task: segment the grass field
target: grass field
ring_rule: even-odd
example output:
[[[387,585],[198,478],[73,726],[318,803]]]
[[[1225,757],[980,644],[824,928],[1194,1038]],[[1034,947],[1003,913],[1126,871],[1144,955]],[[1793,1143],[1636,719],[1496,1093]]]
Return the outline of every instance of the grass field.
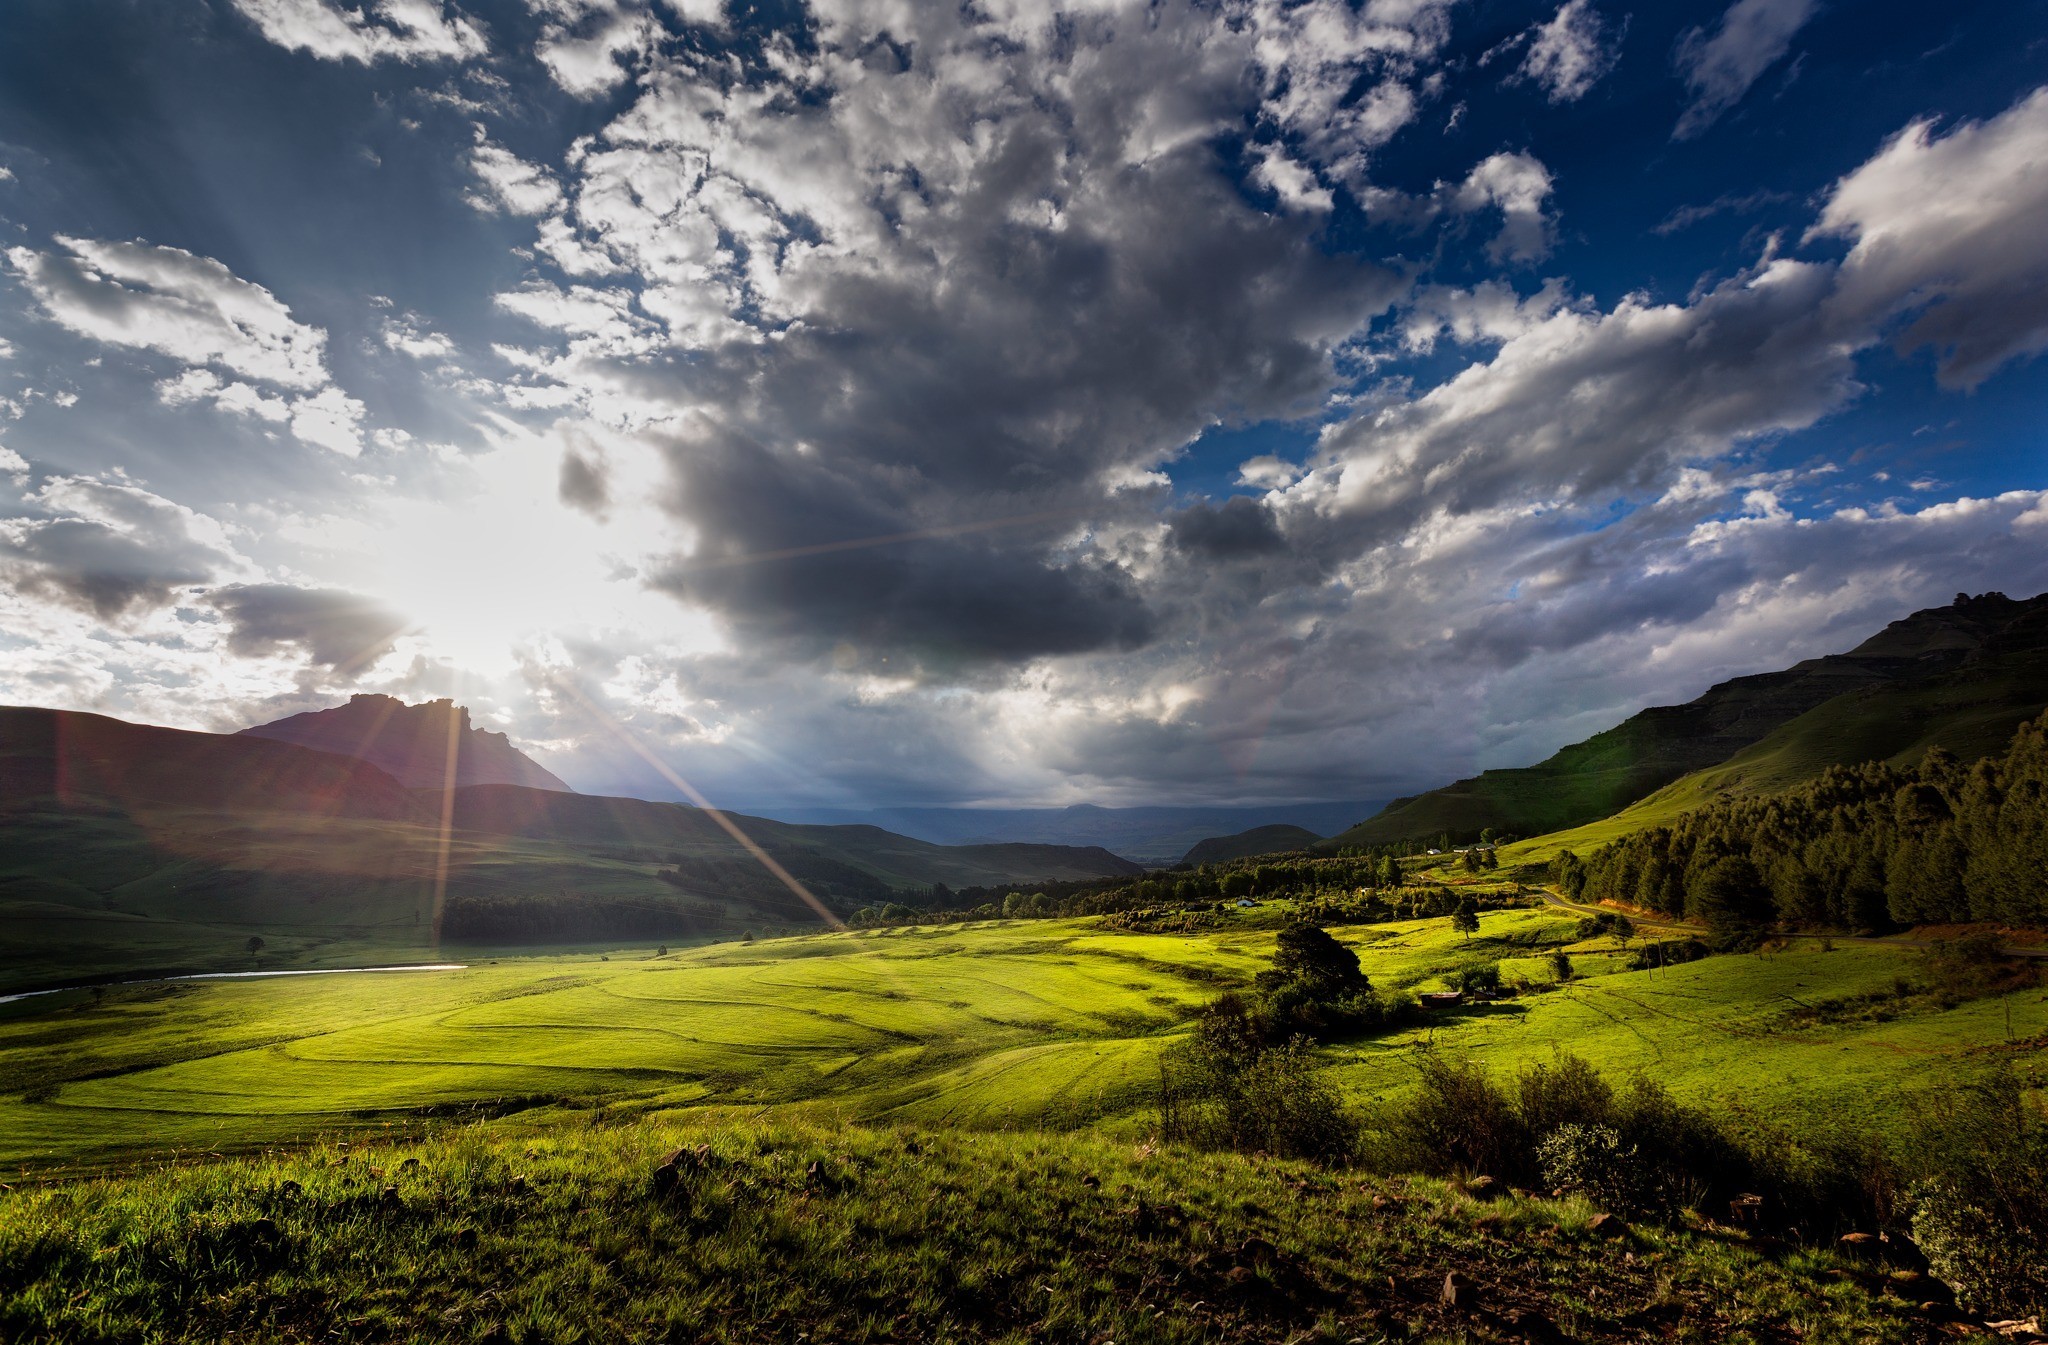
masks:
[[[903,1341],[1240,1342],[1443,1341],[1934,1342],[1942,1327],[1878,1268],[1711,1229],[1638,1228],[1617,1241],[1596,1235],[1587,1203],[1514,1197],[1481,1203],[1445,1181],[1362,1176],[1260,1157],[1159,1150],[1105,1137],[831,1125],[726,1114],[510,1131],[469,1127],[420,1143],[342,1145],[172,1166],[0,1196],[0,1337],[52,1342],[265,1340],[575,1342]],[[1462,1302],[1447,1305],[1440,1290],[1452,1272],[1464,1281]],[[668,1153],[682,1154],[674,1182],[655,1179]]]
[[[1190,935],[1124,934],[1079,921],[936,926],[721,944],[655,957],[648,950],[499,960],[458,971],[148,985],[54,995],[0,1007],[0,1163],[118,1162],[139,1152],[246,1147],[345,1129],[417,1131],[445,1117],[523,1111],[547,1117],[741,1106],[980,1128],[1093,1125],[1134,1138],[1145,1132],[1158,1052],[1180,1034],[1192,1009],[1262,968],[1272,946],[1270,919]],[[1505,1071],[1569,1051],[1612,1073],[1647,1072],[1682,1097],[1736,1105],[1787,1119],[1848,1114],[1881,1125],[1913,1095],[2011,1062],[2038,1082],[2048,1059],[2048,995],[2038,988],[1942,1007],[1923,987],[1924,956],[1908,949],[1856,944],[1727,956],[1653,972],[1631,971],[1612,940],[1576,943],[1575,920],[1552,910],[1491,911],[1469,940],[1440,919],[1338,929],[1382,988],[1435,988],[1467,966],[1494,962],[1526,992],[1500,1003],[1440,1012],[1415,1029],[1330,1049],[1336,1079],[1360,1098],[1404,1089],[1418,1048],[1469,1056]],[[1553,987],[1547,951],[1562,946],[1573,956],[1575,980]]]

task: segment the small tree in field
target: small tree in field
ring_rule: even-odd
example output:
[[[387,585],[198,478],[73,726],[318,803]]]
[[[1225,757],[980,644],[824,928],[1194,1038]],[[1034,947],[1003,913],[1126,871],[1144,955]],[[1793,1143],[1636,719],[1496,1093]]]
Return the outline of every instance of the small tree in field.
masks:
[[[1477,913],[1470,906],[1462,906],[1450,915],[1451,928],[1464,934],[1468,943],[1472,934],[1478,932],[1480,925]]]
[[[259,936],[250,936],[245,944],[245,948],[254,960],[257,956],[266,946],[265,940]]]

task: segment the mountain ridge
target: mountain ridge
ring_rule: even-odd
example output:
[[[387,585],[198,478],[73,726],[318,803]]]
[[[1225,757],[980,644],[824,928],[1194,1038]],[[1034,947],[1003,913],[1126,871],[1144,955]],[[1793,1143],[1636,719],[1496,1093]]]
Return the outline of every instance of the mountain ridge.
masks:
[[[1533,766],[1490,770],[1389,804],[1377,815],[1324,842],[1324,848],[1401,843],[1447,836],[1453,840],[1473,840],[1484,830],[1527,837],[1582,827],[1613,815],[1693,772],[1721,764],[1785,724],[1848,693],[1941,675],[2013,654],[2048,648],[2048,594],[2020,601],[1992,592],[1911,613],[1843,652],[1800,661],[1785,669],[1728,679],[1682,705],[1648,707],[1612,728],[1561,749]]]
[[[345,705],[303,713],[241,730],[239,736],[280,741],[370,762],[410,789],[437,789],[485,784],[510,784],[574,794],[574,789],[517,749],[505,734],[473,726],[468,709],[445,697],[411,706],[387,694],[357,693]],[[448,763],[454,758],[453,780]]]

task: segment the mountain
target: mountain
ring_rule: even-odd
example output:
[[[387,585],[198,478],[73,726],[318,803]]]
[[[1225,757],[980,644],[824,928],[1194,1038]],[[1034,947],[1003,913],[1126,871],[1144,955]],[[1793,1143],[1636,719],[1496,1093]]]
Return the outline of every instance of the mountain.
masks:
[[[1913,722],[1910,705],[1941,700],[1946,678],[1976,685],[1991,700],[1971,712],[1987,724],[2017,724],[2041,685],[2029,659],[2048,651],[2048,594],[2021,601],[1989,593],[1902,618],[1846,653],[1807,660],[1783,671],[1733,679],[1680,706],[1648,708],[1615,728],[1563,749],[1535,767],[1495,770],[1389,804],[1382,812],[1324,843],[1329,848],[1434,838],[1471,839],[1486,829],[1529,837],[1579,827],[1607,818],[1693,772],[1721,765],[1782,727],[1839,699],[1865,692],[1871,699],[1845,701],[1820,722],[1833,726],[1802,731],[1806,761],[1844,750],[1869,754],[1856,735],[1868,732],[1874,743],[1891,742]],[[1888,699],[1881,692],[1901,687],[1901,696]]]
[[[357,694],[344,706],[297,715],[243,730],[242,735],[283,742],[363,760],[375,765],[409,788],[442,790],[448,783],[452,757],[454,785],[509,784],[570,793],[571,787],[514,748],[504,734],[472,727],[468,710],[444,698],[412,706],[386,695]]]
[[[1012,888],[1048,881],[1134,875],[1140,867],[1098,847],[1003,844],[944,846],[867,826],[805,826],[734,814],[725,819],[806,890],[801,896],[705,811],[684,805],[592,796],[507,783],[411,790],[369,761],[248,734],[199,734],[50,709],[0,707],[0,992],[96,976],[247,968],[249,939],[262,940],[266,966],[330,965],[440,957],[459,947],[660,942],[819,922],[815,901],[840,914],[935,886]]]
[[[1181,859],[1183,865],[1197,865],[1269,854],[1308,850],[1323,839],[1305,828],[1282,824],[1254,828],[1234,835],[1208,838],[1191,847]]]
[[[793,822],[869,824],[941,844],[1015,842],[1102,847],[1131,860],[1154,866],[1175,865],[1194,846],[1208,839],[1273,825],[1287,825],[1325,836],[1343,830],[1379,809],[1378,802],[1335,802],[1246,806],[1146,806],[1113,808],[1084,803],[1063,808],[1017,808],[900,807],[870,810],[829,809],[769,809],[775,815]]]
[[[117,812],[169,808],[230,813],[285,811],[323,817],[406,820],[419,814],[419,800],[388,773],[367,762],[271,741],[139,725],[95,714],[0,706],[0,809],[36,802]]]
[[[2019,725],[2048,710],[2048,650],[2031,650],[1975,661],[1953,671],[1847,693],[1795,718],[1721,763],[1687,775],[1603,820],[1536,838],[1502,851],[1503,863],[1543,862],[1565,848],[1581,853],[1620,836],[1671,823],[1682,814],[1728,797],[1774,795],[1814,778],[1828,768],[1881,760],[1900,767],[1916,764],[1929,749],[1937,746],[1966,761],[2003,751]]]

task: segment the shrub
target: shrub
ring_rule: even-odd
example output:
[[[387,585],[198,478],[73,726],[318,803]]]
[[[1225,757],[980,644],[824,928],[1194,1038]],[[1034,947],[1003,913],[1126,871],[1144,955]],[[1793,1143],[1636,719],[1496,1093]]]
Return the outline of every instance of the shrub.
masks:
[[[1380,1128],[1386,1151],[1379,1156],[1386,1167],[1437,1173],[1460,1170],[1509,1178],[1523,1178],[1529,1173],[1529,1136],[1511,1097],[1478,1065],[1446,1060],[1432,1053],[1424,1053],[1419,1060],[1420,1081],[1416,1093],[1381,1118]]]
[[[1926,1257],[1933,1274],[1954,1289],[1960,1304],[1987,1315],[2011,1318],[2038,1317],[2048,1312],[2048,1266],[2038,1234],[2016,1228],[1962,1185],[1937,1181],[1914,1187],[1911,1235]]]
[[[1257,1152],[1332,1162],[1347,1161],[1356,1152],[1357,1126],[1336,1090],[1322,1080],[1311,1042],[1298,1036],[1279,1046],[1268,1045],[1244,1005],[1231,1002],[1220,1015],[1212,1009],[1190,1041],[1167,1052],[1161,1060],[1161,1133],[1166,1140],[1205,1148]]]
[[[1498,963],[1487,963],[1463,968],[1458,977],[1459,988],[1466,994],[1475,996],[1498,994],[1501,988],[1501,975]]]
[[[1911,1227],[1935,1274],[1953,1286],[1965,1304],[1988,1314],[2019,1318],[2048,1312],[2048,1126],[2028,1102],[2022,1084],[2008,1072],[1975,1087],[1942,1091],[1921,1107],[1909,1148],[1920,1178],[1910,1192]]]
[[[1553,1191],[1584,1194],[1606,1208],[1634,1211],[1643,1207],[1645,1191],[1644,1168],[1638,1151],[1611,1126],[1569,1122],[1550,1132],[1537,1146],[1536,1157],[1545,1184]]]

